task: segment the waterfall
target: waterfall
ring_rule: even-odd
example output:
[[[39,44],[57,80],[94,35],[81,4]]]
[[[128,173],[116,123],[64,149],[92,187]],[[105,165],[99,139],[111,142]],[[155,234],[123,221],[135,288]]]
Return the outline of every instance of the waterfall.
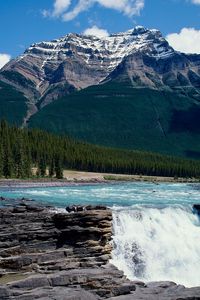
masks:
[[[198,216],[193,213],[191,207],[173,206],[161,208],[138,206],[131,208],[113,210],[113,244],[112,263],[125,273],[130,280],[157,281],[173,281],[179,284],[182,284],[188,287],[200,285],[200,221]]]

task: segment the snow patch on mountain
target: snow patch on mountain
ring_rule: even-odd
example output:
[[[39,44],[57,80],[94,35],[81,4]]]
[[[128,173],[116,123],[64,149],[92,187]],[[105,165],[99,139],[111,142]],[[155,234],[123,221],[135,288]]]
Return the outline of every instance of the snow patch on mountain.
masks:
[[[79,56],[87,64],[94,63],[94,61],[99,62],[104,68],[106,63],[108,73],[115,69],[118,64],[127,56],[139,51],[146,52],[147,55],[160,59],[168,57],[174,54],[174,50],[169,45],[158,30],[153,29],[149,30],[141,26],[138,26],[133,29],[120,33],[101,38],[93,36],[73,34],[69,34],[59,39],[52,40],[51,42],[45,42],[45,41],[31,45],[25,53],[25,55],[32,55],[36,56],[39,55],[43,57],[44,62],[42,62],[41,68],[44,68],[45,62],[63,60],[67,57],[75,55]]]

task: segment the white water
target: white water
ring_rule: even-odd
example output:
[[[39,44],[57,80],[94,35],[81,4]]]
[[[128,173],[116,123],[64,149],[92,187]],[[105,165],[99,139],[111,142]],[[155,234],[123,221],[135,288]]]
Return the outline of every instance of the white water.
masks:
[[[188,286],[200,286],[200,218],[192,213],[192,205],[196,203],[200,203],[200,184],[175,184],[167,183],[156,184],[144,182],[137,183],[102,184],[92,185],[75,185],[63,187],[17,188],[12,188],[0,189],[0,196],[14,199],[25,197],[55,206],[58,210],[72,204],[100,204],[109,206],[113,209],[114,221],[113,225],[114,233],[114,241],[115,247],[113,253],[113,258],[112,262],[126,274],[131,279],[140,279],[146,281],[153,281],[168,280]]]
[[[137,206],[132,209],[115,210],[113,214],[114,216],[113,228],[114,232],[114,246],[112,263],[125,272],[129,279],[139,279],[145,281],[165,281],[170,280],[188,287],[200,285],[200,221],[198,216],[192,213],[191,207],[173,206],[160,209],[156,208],[141,207]]]

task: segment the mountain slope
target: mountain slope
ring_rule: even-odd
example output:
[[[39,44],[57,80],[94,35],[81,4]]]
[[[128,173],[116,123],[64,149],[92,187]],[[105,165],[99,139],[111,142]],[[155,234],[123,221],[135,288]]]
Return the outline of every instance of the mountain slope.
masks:
[[[104,85],[100,85],[88,88],[72,95],[61,99],[45,107],[37,114],[30,119],[30,127],[39,127],[57,133],[65,133],[77,138],[83,140],[96,144],[131,149],[138,149],[177,155],[194,157],[200,155],[200,117],[200,105],[196,100],[167,91],[159,91],[148,89],[135,89],[128,83],[111,82]]]
[[[31,45],[22,56],[10,62],[1,70],[0,75],[1,80],[14,86],[24,93],[32,102],[39,103],[41,107],[58,98],[89,86],[95,85],[113,78],[120,71],[126,74],[131,80],[133,84],[137,87],[143,86],[158,89],[192,89],[194,94],[199,94],[200,82],[199,71],[200,59],[200,55],[187,55],[174,51],[169,45],[158,30],[150,30],[139,26],[134,29],[121,33],[112,35],[101,39],[96,37],[73,34],[69,34],[59,39],[54,40],[50,42],[43,42]]]
[[[177,52],[169,45],[158,30],[150,30],[139,26],[126,32],[112,35],[101,39],[96,37],[73,34],[69,34],[62,38],[47,42],[43,42],[31,45],[22,56],[8,63],[0,72],[0,80],[21,93],[23,107],[20,111],[22,118],[17,121],[24,126],[39,127],[58,133],[66,133],[72,136],[89,142],[122,148],[147,150],[170,154],[194,157],[200,157],[200,107],[200,55],[188,55]],[[13,114],[11,104],[1,115],[12,121],[16,118]],[[6,103],[11,101],[0,94],[0,99]]]
[[[14,88],[0,81],[0,119],[5,119],[9,121],[11,123],[13,123],[17,125],[22,125],[27,112],[27,103],[26,105],[27,100],[23,95],[23,94],[19,92]]]

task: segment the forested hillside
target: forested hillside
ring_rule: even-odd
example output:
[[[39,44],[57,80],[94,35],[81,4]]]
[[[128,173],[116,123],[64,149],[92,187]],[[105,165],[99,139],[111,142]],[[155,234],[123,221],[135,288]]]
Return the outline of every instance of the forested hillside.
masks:
[[[24,117],[26,116],[27,112],[27,106],[26,104],[27,100],[22,93],[18,91],[13,87],[7,84],[0,81],[0,119],[4,118],[5,119],[13,124],[22,125]]]
[[[116,148],[156,152],[168,155],[173,155],[191,158],[200,158],[200,105],[195,99],[167,91],[159,91],[142,88],[138,89],[133,87],[128,81],[122,82],[116,82],[118,81],[91,87],[67,96],[52,103],[42,109],[30,119],[29,127],[37,127],[58,134],[66,134],[77,139],[91,143]]]
[[[114,148],[132,150],[154,152],[166,155],[173,155],[190,159],[200,159],[200,54],[186,54],[173,50],[159,30],[137,26],[127,31],[113,34],[108,37],[98,37],[79,34],[69,34],[51,41],[35,43],[29,46],[22,55],[12,60],[0,70],[0,118],[19,126],[31,128],[39,128],[58,135],[66,135],[83,142]]]
[[[39,130],[34,129],[30,130],[26,129],[20,129],[16,127],[8,125],[5,121],[1,121],[0,126],[0,173],[1,177],[14,178],[27,178],[31,176],[31,167],[38,167],[37,175],[42,177],[46,175],[46,170],[48,167],[48,172],[50,177],[56,176],[58,178],[62,178],[62,169],[69,169],[110,173],[117,173],[132,174],[189,177],[200,177],[200,161],[188,160],[157,154],[145,152],[122,150],[96,146],[80,142],[67,137],[58,136]]]

